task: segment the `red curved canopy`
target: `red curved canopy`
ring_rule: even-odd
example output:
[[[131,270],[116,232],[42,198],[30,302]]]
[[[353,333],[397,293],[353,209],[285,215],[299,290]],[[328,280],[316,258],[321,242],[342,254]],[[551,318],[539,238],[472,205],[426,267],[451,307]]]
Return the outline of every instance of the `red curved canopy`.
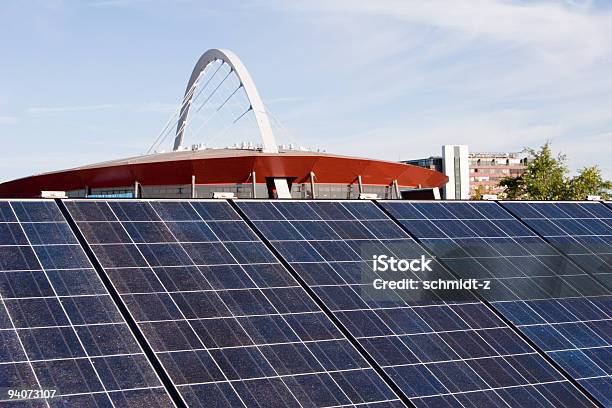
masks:
[[[256,151],[233,154],[226,150],[223,154],[202,156],[188,152],[162,154],[118,161],[32,176],[7,182],[0,184],[0,197],[13,198],[19,197],[26,198],[40,196],[41,191],[48,190],[68,191],[86,188],[104,188],[130,186],[136,181],[144,185],[171,185],[190,184],[192,175],[195,175],[197,184],[235,184],[251,182],[251,173],[255,170],[257,182],[265,182],[265,177],[289,177],[298,183],[310,182],[310,171],[314,172],[316,183],[330,183],[347,184],[356,183],[357,177],[361,174],[363,184],[376,185],[389,185],[396,179],[400,187],[419,187],[426,188],[441,187],[448,181],[448,177],[441,173],[428,169],[400,163],[315,153],[265,154]]]

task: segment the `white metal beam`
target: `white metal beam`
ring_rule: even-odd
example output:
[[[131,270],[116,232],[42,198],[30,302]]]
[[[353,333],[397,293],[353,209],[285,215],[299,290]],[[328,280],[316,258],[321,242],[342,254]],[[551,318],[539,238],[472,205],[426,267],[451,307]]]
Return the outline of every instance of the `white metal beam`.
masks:
[[[221,60],[228,64],[238,77],[245,91],[251,107],[254,113],[262,140],[263,148],[263,152],[270,153],[278,153],[278,148],[271,127],[269,118],[259,94],[251,77],[245,66],[235,54],[229,50],[217,49],[210,49],[199,58],[188,82],[178,123],[176,136],[174,146],[175,151],[181,147],[183,140],[185,128],[184,124],[187,120],[192,98],[196,91],[192,87],[199,77],[201,72],[211,63],[217,60]]]

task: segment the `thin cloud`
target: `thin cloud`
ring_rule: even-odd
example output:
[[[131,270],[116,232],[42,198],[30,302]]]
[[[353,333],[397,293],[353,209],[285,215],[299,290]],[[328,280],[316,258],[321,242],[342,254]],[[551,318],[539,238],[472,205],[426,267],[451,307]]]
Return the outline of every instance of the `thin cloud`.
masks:
[[[0,116],[0,125],[13,125],[18,123],[20,119],[18,117],[12,116]]]
[[[295,96],[293,97],[283,97],[269,98],[265,98],[264,102],[270,104],[287,103],[296,102],[300,102],[304,101],[304,98],[303,98]]]
[[[551,61],[560,60],[574,64],[590,63],[598,58],[609,54],[611,49],[612,17],[609,13],[602,14],[586,4],[581,6],[565,5],[555,2],[517,3],[488,0],[434,0],[423,2],[399,0],[364,0],[356,2],[346,0],[330,1],[320,0],[288,4],[286,7],[327,14],[336,13],[344,19],[351,18],[362,21],[373,18],[385,18],[390,23],[409,23],[413,25],[425,25],[449,31],[456,35],[462,35],[473,41],[481,40],[500,42],[528,47],[535,53]],[[380,29],[366,34],[374,38],[382,36],[390,28],[374,24]],[[400,44],[388,41],[388,47],[380,47],[379,54]]]
[[[612,15],[610,10],[596,8],[589,2],[575,4],[552,1],[529,2],[485,0],[435,0],[425,1],[387,0],[337,1],[311,0],[307,2],[275,2],[273,6],[295,15],[320,36],[330,40],[321,46],[326,58],[317,58],[315,68],[322,73],[313,80],[321,81],[320,75],[341,78],[341,86],[328,82],[321,86],[317,100],[298,103],[285,111],[281,118],[292,127],[334,137],[317,137],[328,149],[344,153],[392,159],[410,158],[439,153],[441,143],[469,143],[472,151],[514,151],[527,146],[536,147],[549,140],[571,158],[573,167],[609,162],[610,143],[585,143],[589,135],[612,130],[612,82],[608,74],[612,69]],[[602,166],[607,176],[612,178],[611,166]],[[374,145],[371,140],[385,140]]]
[[[89,4],[90,7],[127,7],[135,5],[143,4],[152,2],[152,0],[102,0],[100,1],[96,1]]]
[[[147,103],[136,106],[136,110],[144,112],[153,112],[168,113],[173,112],[179,108],[179,103],[172,104],[168,103]]]
[[[69,106],[31,107],[27,109],[26,113],[33,115],[47,114],[60,113],[69,113],[73,112],[94,111],[107,110],[118,109],[122,109],[130,105],[120,104],[98,104],[96,105],[89,105]]]
[[[113,103],[89,105],[61,106],[47,106],[31,107],[26,110],[26,113],[33,116],[51,114],[60,114],[78,112],[88,112],[116,110],[150,112],[157,112],[164,113],[171,112],[177,109],[177,104],[161,103],[153,103],[129,104],[119,104]]]

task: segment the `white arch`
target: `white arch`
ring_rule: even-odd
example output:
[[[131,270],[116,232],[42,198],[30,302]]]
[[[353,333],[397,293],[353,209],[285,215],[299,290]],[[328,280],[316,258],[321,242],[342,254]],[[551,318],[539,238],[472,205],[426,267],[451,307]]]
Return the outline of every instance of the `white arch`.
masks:
[[[184,124],[187,119],[192,99],[196,89],[191,90],[194,83],[198,78],[203,70],[211,63],[217,60],[221,60],[228,64],[236,74],[245,90],[248,99],[255,116],[263,143],[263,151],[267,153],[278,153],[278,148],[272,130],[268,116],[262,101],[253,81],[245,66],[235,54],[229,50],[217,49],[209,49],[199,58],[188,82],[178,123],[176,136],[174,144],[174,151],[178,150],[182,144],[185,128]]]

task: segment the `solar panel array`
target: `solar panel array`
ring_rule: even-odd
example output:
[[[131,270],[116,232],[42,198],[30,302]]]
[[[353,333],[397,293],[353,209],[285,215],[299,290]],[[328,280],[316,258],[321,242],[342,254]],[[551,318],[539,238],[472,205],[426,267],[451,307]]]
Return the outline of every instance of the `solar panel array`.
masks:
[[[0,404],[10,404],[8,390],[54,390],[55,396],[44,403],[40,400],[32,401],[33,406],[142,406],[161,407],[174,406],[160,381],[99,277],[88,260],[54,201],[12,201],[0,203],[0,387],[3,391]]]
[[[612,405],[611,363],[612,359],[612,297],[609,290],[557,251],[499,205],[491,202],[384,202],[383,204],[395,218],[461,278],[487,279],[492,281],[491,290],[480,292],[497,310],[515,325],[541,349],[590,392],[604,405]]]
[[[502,202],[503,206],[522,220],[557,249],[568,256],[587,272],[591,274],[609,288],[612,288],[612,209],[600,203],[592,202],[559,202],[555,203],[533,202]]]
[[[44,407],[68,406],[129,407],[203,406],[308,407],[579,407],[612,405],[612,205],[592,202],[496,202],[209,200],[22,200],[0,201],[0,405]],[[491,281],[490,289],[450,290],[375,289],[375,283],[402,278],[419,282]],[[393,272],[373,269],[373,255],[430,261],[431,270]],[[23,390],[54,390],[53,398],[19,399],[8,393]]]
[[[230,206],[227,202],[68,202],[66,204],[94,252],[188,406],[303,406],[337,406],[386,402],[390,405],[398,404],[398,398],[332,323]]]
[[[571,384],[477,299],[460,302],[446,302],[442,300],[407,299],[396,292],[380,299],[370,290],[373,274],[367,263],[371,259],[357,248],[377,248],[374,252],[395,255],[402,258],[416,258],[425,251],[371,202],[264,202],[242,201],[237,204],[253,223],[325,303],[416,406],[585,406],[590,404]],[[438,264],[434,269],[435,278],[453,278]]]

